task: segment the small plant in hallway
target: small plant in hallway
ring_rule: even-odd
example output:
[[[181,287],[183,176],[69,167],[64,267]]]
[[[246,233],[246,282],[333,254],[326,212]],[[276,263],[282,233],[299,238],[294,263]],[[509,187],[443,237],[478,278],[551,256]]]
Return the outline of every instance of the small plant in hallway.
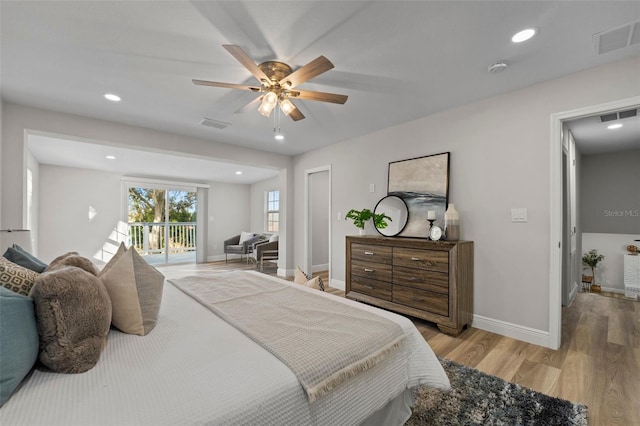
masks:
[[[596,292],[600,291],[600,285],[597,285],[595,281],[595,271],[597,267],[598,263],[605,259],[604,255],[599,254],[596,249],[592,249],[583,255],[582,260],[583,265],[587,267],[591,268],[592,274],[592,281],[591,290]]]

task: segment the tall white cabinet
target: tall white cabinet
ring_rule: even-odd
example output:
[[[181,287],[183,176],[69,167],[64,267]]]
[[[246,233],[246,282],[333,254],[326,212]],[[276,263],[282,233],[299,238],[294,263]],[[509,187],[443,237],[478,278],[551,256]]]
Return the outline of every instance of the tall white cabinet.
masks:
[[[624,255],[624,276],[625,296],[628,297],[637,298],[640,294],[640,255]]]

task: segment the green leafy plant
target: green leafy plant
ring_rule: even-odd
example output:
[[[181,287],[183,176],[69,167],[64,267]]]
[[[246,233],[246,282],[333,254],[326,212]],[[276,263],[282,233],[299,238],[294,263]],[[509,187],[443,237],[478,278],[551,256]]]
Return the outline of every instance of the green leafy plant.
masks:
[[[593,284],[595,285],[595,270],[598,264],[605,258],[604,255],[598,254],[598,251],[596,249],[592,249],[583,255],[582,260],[583,265],[591,268],[593,280]]]
[[[392,219],[388,216],[383,213],[377,214],[368,209],[359,210],[352,209],[346,214],[345,219],[352,219],[354,224],[357,228],[364,229],[366,222],[373,219],[375,227],[378,229],[385,229],[388,225],[386,220],[392,221]]]

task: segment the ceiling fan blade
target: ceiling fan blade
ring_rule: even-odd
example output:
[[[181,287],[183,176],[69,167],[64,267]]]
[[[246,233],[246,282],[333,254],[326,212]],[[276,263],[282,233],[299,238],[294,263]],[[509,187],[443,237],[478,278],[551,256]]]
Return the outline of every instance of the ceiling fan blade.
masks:
[[[313,91],[305,90],[297,90],[289,92],[289,96],[298,99],[310,100],[340,104],[344,104],[347,100],[348,96],[344,95],[322,92]]]
[[[242,107],[235,111],[235,113],[244,113],[250,110],[257,110],[261,102],[262,98],[263,97],[258,97],[253,100]]]
[[[202,80],[192,79],[192,82],[197,85],[209,86],[216,87],[230,88],[244,90],[249,90],[254,92],[258,92],[262,89],[260,87],[256,87],[236,84],[217,82]]]
[[[297,107],[291,111],[288,115],[293,121],[298,121],[304,119],[305,117],[300,110]]]
[[[327,58],[322,55],[290,74],[279,82],[282,87],[289,82],[288,86],[292,88],[297,86],[335,67]]]
[[[261,82],[266,82],[269,86],[271,83],[269,77],[261,70],[253,60],[243,49],[238,46],[234,45],[223,45],[223,47],[251,73],[255,77]]]

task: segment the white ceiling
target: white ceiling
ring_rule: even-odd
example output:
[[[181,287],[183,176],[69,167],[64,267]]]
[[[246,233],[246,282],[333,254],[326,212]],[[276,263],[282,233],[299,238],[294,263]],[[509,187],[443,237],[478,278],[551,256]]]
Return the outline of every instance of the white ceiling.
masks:
[[[599,55],[594,50],[594,35],[640,19],[640,1],[257,1],[108,1],[1,1],[0,41],[1,95],[6,101],[119,122],[282,154],[295,155],[464,104],[640,53],[640,44]],[[273,121],[252,110],[235,113],[257,95],[249,92],[192,85],[191,78],[253,85],[257,81],[221,45],[238,44],[257,62],[276,59],[290,64],[295,69],[324,54],[336,67],[299,87],[349,95],[346,105],[296,101],[307,118],[295,123],[284,116],[280,126],[287,140],[280,144],[273,139]],[[518,30],[534,26],[540,31],[535,38],[516,46],[509,39]],[[203,117],[230,123],[229,127],[221,130],[199,124]],[[510,66],[500,74],[487,73],[487,66],[502,60]],[[122,96],[122,103],[108,102],[101,96],[108,91]],[[144,153],[122,155],[138,157],[137,165],[144,161]],[[68,158],[79,158],[76,146]]]

